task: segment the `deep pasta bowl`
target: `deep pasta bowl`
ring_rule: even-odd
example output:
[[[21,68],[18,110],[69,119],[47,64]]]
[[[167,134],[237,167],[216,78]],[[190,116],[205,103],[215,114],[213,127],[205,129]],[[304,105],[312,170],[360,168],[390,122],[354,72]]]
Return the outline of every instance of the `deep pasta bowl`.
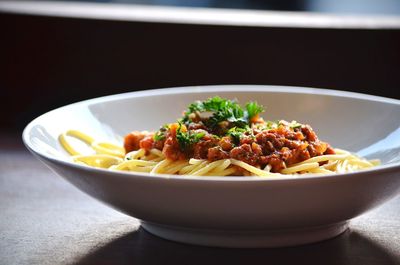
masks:
[[[141,220],[142,227],[154,235],[175,241],[209,246],[232,247],[274,247],[304,244],[327,239],[340,234],[347,229],[350,220],[396,196],[400,190],[400,101],[392,99],[339,91],[308,88],[271,86],[226,85],[220,86],[186,87],[135,92],[103,97],[72,104],[49,112],[37,118],[27,125],[23,133],[23,140],[28,149],[54,171],[84,192],[115,209]],[[72,128],[87,133],[98,139],[122,145],[122,137],[133,130],[157,130],[161,124],[172,122],[178,117],[190,102],[209,98],[216,95],[245,102],[255,100],[267,108],[263,116],[267,120],[285,119],[310,124],[318,134],[320,139],[335,147],[348,150],[368,159],[381,159],[381,165],[367,170],[341,174],[282,176],[274,178],[252,177],[203,177],[168,175],[153,175],[94,168],[74,163],[59,143],[58,135]]]

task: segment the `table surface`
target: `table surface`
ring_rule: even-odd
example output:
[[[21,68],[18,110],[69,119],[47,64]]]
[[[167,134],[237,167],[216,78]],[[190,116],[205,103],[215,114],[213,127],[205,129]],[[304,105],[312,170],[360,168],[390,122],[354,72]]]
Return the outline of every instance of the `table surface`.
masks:
[[[349,230],[336,238],[318,243],[295,247],[268,249],[234,249],[203,247],[176,243],[153,236],[140,228],[139,221],[109,208],[80,191],[46,167],[26,150],[16,135],[1,135],[0,139],[0,264],[116,264],[266,264],[358,264],[400,264],[400,196],[395,198],[378,208],[352,220]]]

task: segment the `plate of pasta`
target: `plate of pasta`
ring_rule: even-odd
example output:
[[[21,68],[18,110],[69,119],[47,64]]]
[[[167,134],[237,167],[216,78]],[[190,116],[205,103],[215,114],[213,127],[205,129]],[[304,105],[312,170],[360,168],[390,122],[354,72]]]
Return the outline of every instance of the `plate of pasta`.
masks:
[[[58,174],[86,193],[120,211],[139,219],[144,229],[155,235],[178,242],[223,247],[275,247],[296,245],[320,241],[340,234],[348,228],[351,219],[397,195],[400,189],[400,104],[398,100],[347,92],[309,88],[273,86],[225,85],[175,88],[141,91],[103,97],[71,104],[49,112],[33,120],[24,130],[23,139],[28,149]]]

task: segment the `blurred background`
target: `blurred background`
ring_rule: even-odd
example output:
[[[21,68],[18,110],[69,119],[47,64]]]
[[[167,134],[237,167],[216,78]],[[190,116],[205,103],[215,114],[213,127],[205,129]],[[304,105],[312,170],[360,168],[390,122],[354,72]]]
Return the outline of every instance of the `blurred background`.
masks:
[[[0,130],[5,133],[20,133],[25,125],[35,117],[57,107],[85,99],[129,91],[179,86],[218,84],[258,84],[304,86],[359,92],[400,99],[400,1],[396,0],[280,0],[199,0],[195,1],[165,0],[106,0],[96,1],[0,1],[0,61],[1,117]]]
[[[360,14],[399,14],[400,10],[400,1],[396,0],[320,0],[83,0],[82,2],[125,3],[132,4],[157,5],[168,6],[202,7],[219,8],[250,9],[288,11],[305,11],[318,12],[337,13]]]

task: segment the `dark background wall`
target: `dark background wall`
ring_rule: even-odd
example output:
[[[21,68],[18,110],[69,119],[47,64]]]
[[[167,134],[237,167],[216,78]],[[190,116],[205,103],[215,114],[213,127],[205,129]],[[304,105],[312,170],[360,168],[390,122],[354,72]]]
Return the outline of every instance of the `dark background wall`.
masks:
[[[352,91],[400,99],[400,29],[383,30],[250,27],[150,23],[36,16],[0,13],[0,84],[2,104],[0,104],[1,130],[13,132],[19,131],[33,118],[51,109],[73,102],[99,96],[144,89],[192,85],[223,84],[265,84],[307,86]]]

